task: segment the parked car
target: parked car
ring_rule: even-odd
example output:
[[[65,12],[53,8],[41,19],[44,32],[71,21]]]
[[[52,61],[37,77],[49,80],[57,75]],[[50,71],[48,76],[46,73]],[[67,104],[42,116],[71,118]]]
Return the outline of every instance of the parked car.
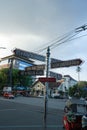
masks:
[[[10,99],[14,99],[14,94],[13,96],[12,92],[4,92],[3,96],[6,98]]]
[[[52,93],[51,97],[54,98],[60,98],[60,94],[58,93]]]

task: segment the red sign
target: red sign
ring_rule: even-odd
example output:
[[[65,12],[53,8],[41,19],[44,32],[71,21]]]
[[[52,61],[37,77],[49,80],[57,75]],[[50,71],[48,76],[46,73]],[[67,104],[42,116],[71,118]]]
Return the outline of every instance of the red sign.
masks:
[[[52,77],[46,78],[47,77],[43,77],[39,78],[39,81],[42,82],[56,82],[56,78],[50,78]]]

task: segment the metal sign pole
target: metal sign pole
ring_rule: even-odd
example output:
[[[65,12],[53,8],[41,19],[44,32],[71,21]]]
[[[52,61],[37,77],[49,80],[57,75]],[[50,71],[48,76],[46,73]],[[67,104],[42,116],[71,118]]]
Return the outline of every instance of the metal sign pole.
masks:
[[[46,89],[45,90],[45,96],[44,109],[44,128],[46,128],[47,118],[47,112],[48,98],[48,82],[46,82],[45,85]],[[49,46],[47,50],[46,61],[46,78],[48,78],[49,74],[50,60],[50,50]]]

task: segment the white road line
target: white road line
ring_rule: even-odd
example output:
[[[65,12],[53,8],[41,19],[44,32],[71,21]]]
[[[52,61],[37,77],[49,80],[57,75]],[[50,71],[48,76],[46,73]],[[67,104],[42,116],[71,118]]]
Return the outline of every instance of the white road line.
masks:
[[[1,109],[0,111],[13,111],[17,109],[15,109]]]
[[[7,126],[1,126],[0,124],[0,128],[41,128],[45,126],[39,125],[15,125],[11,126],[13,125],[9,126],[11,125]],[[60,125],[48,125],[45,127],[50,128],[62,128],[64,126]]]

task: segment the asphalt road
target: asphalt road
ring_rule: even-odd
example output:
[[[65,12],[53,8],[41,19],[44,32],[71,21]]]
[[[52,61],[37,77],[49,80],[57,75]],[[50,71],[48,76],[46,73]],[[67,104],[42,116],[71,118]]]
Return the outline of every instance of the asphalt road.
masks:
[[[62,122],[63,110],[61,110],[57,108],[51,107],[52,106],[54,105],[54,104],[52,105],[52,102],[50,107],[48,107],[46,122],[45,124],[44,119],[44,109],[43,105],[45,105],[42,103],[42,99],[35,99],[25,98],[22,97],[18,98],[9,100],[11,99],[5,99],[1,98],[0,101],[0,130],[62,130],[63,128],[62,129],[63,125]],[[33,100],[33,103],[29,103],[30,100]],[[55,100],[56,103],[59,100]],[[35,101],[35,103],[34,104],[34,99]],[[38,101],[38,106],[37,104]],[[25,99],[25,103],[24,101]],[[28,103],[27,101],[28,99]]]

